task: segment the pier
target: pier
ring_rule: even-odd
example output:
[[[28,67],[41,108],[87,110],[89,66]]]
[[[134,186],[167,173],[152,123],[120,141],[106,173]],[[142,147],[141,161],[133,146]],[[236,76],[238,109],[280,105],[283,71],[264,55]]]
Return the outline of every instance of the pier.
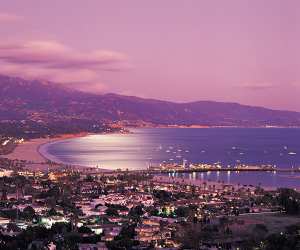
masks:
[[[300,173],[300,169],[298,168],[278,168],[274,169],[260,168],[223,168],[215,169],[217,168],[207,169],[170,169],[166,170],[154,169],[153,170],[149,169],[131,170],[127,169],[123,170],[120,169],[116,170],[106,170],[98,168],[84,168],[80,170],[80,172],[88,174],[108,174],[106,175],[113,174],[125,173],[127,172],[132,174],[136,173],[137,174],[150,174],[154,175],[159,174],[182,173],[194,173],[201,172],[199,173],[212,172],[273,172],[278,173],[276,172],[296,173]],[[68,168],[72,169],[72,167]],[[76,171],[76,169],[73,169],[74,170]]]

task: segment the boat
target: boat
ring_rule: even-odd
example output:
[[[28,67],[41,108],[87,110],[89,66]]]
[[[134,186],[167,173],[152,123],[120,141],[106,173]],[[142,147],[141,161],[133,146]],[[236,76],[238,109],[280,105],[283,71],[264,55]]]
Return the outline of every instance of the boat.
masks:
[[[296,155],[296,152],[290,152],[287,154],[292,155]]]

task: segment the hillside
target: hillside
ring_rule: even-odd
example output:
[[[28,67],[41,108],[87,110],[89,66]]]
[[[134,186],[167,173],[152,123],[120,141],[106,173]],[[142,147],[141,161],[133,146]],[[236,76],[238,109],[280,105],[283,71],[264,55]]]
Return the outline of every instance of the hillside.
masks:
[[[47,122],[55,120],[64,120],[76,119],[91,120],[101,122],[128,121],[132,123],[139,123],[143,122],[150,123],[154,125],[171,125],[175,124],[184,125],[239,126],[263,126],[267,125],[280,126],[300,126],[300,113],[287,111],[281,111],[243,105],[235,103],[228,103],[208,101],[202,101],[186,103],[179,103],[112,94],[97,95],[78,91],[65,88],[60,85],[46,82],[34,81],[29,81],[18,78],[4,76],[0,76],[0,120],[17,120],[30,119],[30,120]]]

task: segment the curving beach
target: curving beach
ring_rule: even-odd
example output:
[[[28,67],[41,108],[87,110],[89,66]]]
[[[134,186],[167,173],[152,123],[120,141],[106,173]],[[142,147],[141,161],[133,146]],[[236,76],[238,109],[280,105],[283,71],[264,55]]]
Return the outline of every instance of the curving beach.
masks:
[[[63,140],[71,138],[79,137],[88,135],[86,134],[88,133],[82,133],[78,134],[71,134],[63,135],[51,138],[42,138],[32,139],[19,144],[18,145],[11,154],[3,155],[0,157],[7,158],[13,160],[23,160],[27,162],[26,165],[27,168],[33,170],[45,170],[48,168],[48,164],[46,164],[48,160],[39,150],[42,145],[54,142],[59,140]]]
[[[37,163],[42,163],[46,162],[46,160],[39,152],[39,147],[44,144],[47,143],[51,142],[59,138],[37,138],[39,139],[34,139],[21,143],[15,148],[13,152],[7,155],[6,155],[2,157],[8,158],[13,160],[15,159],[29,161]]]

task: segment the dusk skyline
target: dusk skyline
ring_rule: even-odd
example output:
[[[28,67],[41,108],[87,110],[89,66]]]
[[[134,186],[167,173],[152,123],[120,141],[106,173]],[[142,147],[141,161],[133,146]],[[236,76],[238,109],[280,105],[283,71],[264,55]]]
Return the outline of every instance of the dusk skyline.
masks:
[[[149,1],[133,0],[50,0],[0,0],[0,249],[103,250],[169,250],[200,249],[253,250],[300,249],[300,49],[300,0],[153,0]]]
[[[177,101],[213,100],[239,103],[272,108],[300,111],[300,74],[298,70],[300,65],[298,44],[300,40],[299,18],[300,3],[296,1],[228,1],[224,2],[210,1],[153,1],[149,2],[133,1],[128,2],[110,1],[56,1],[44,2],[29,0],[25,2],[11,0],[0,2],[0,74],[22,77],[26,79],[39,79],[57,82],[85,91],[110,92],[143,97]]]

